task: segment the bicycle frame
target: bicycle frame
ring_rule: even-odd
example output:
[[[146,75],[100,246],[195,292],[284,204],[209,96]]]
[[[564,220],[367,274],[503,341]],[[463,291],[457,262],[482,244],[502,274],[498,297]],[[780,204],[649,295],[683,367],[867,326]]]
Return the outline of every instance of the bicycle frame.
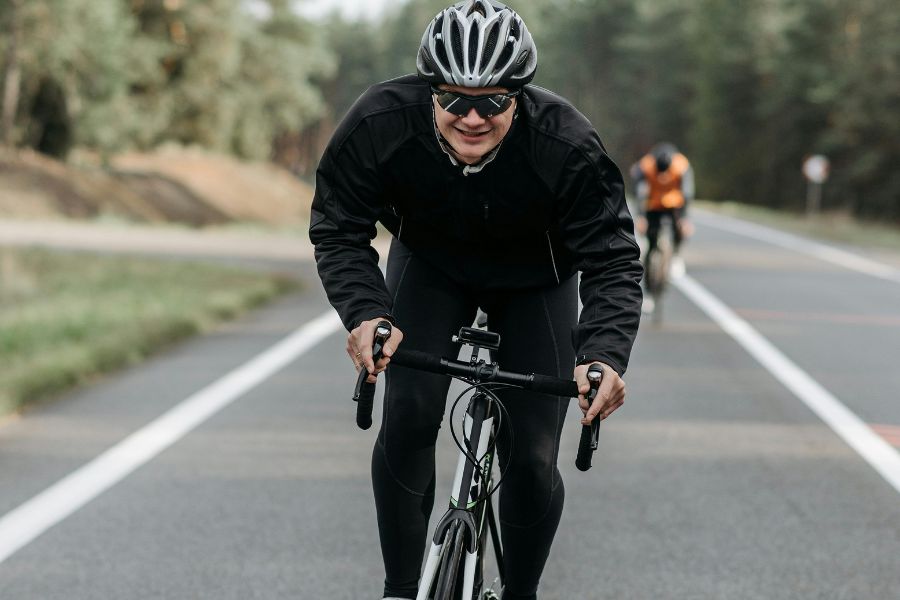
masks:
[[[485,392],[478,390],[471,398],[465,415],[463,445],[466,451],[460,452],[450,498],[449,508],[437,525],[418,591],[417,600],[426,600],[434,584],[442,554],[449,550],[453,535],[447,535],[460,529],[465,538],[465,557],[459,598],[469,599],[473,597],[479,560],[483,560],[483,548],[479,547],[484,539],[485,527],[489,527],[502,580],[502,554],[490,496],[491,476],[495,456],[490,450],[497,426],[495,417],[491,414],[493,401]]]

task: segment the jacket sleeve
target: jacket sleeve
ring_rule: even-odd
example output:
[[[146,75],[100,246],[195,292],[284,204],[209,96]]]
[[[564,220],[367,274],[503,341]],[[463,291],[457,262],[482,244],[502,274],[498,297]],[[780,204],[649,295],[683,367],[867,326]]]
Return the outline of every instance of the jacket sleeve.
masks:
[[[643,274],[639,247],[634,236],[633,221],[625,200],[623,180],[620,171],[602,149],[599,140],[595,138],[588,149],[573,149],[566,163],[557,214],[562,241],[581,274],[580,295],[583,307],[578,324],[572,333],[578,365],[597,360],[608,364],[622,375],[626,370],[640,320],[642,293],[640,282]]]
[[[375,224],[383,206],[383,198],[370,122],[352,110],[339,127],[325,150],[316,173],[316,185],[311,212],[309,238],[314,245],[317,268],[329,301],[338,313],[345,327],[350,330],[364,320],[385,316],[391,319],[391,302],[382,273],[378,266],[378,254],[370,244],[376,233]]]

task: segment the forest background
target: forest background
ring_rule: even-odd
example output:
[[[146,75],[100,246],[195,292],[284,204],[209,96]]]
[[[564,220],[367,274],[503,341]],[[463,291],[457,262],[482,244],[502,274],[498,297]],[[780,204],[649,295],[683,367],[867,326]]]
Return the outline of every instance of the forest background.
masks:
[[[823,208],[867,219],[900,222],[900,4],[886,0],[532,0],[513,3],[531,29],[540,53],[536,83],[569,98],[596,126],[611,156],[624,170],[656,141],[676,143],[694,163],[699,197],[714,200],[732,200],[797,211],[805,205],[806,187],[800,168],[807,155],[822,154],[829,158],[832,172],[823,197]],[[315,22],[302,17],[291,0],[0,0],[0,143],[8,148],[29,148],[61,160],[91,156],[101,168],[124,151],[148,151],[170,142],[249,159],[274,161],[310,183],[323,146],[352,102],[372,83],[415,71],[415,54],[425,26],[447,0],[400,1],[376,20],[351,21],[336,15]]]

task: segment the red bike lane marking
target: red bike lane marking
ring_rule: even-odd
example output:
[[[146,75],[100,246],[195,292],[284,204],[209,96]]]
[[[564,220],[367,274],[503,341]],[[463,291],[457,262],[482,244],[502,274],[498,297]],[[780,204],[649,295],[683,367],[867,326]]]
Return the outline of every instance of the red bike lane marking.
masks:
[[[893,446],[900,448],[900,426],[896,425],[882,424],[870,424],[871,429],[880,436],[887,442]]]

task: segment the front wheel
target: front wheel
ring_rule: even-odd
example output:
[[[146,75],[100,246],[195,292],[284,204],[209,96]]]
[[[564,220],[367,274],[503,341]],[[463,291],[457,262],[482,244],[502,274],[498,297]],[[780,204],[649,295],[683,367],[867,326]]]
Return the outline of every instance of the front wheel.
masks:
[[[447,535],[453,537],[445,542],[448,546],[443,554],[436,578],[437,584],[433,600],[462,600],[458,597],[462,590],[458,585],[462,572],[463,552],[465,537],[465,529],[457,523]]]

